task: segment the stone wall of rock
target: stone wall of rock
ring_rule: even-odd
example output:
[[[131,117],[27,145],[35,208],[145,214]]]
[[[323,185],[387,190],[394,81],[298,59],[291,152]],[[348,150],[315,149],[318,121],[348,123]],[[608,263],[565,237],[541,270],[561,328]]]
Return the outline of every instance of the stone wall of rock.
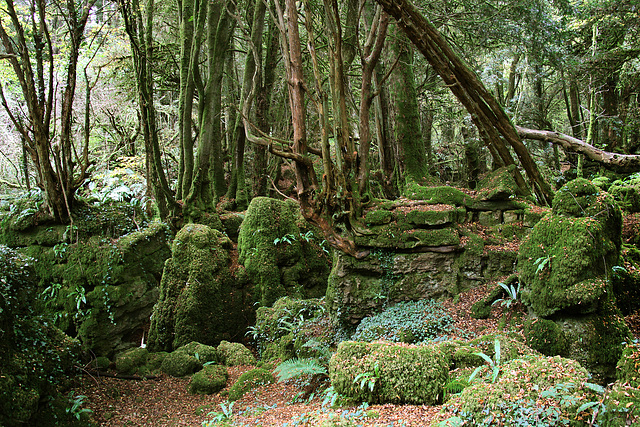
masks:
[[[369,255],[361,260],[339,252],[335,252],[327,292],[327,302],[331,316],[344,327],[351,328],[366,316],[379,311],[386,305],[401,301],[453,296],[493,279],[514,273],[517,254],[517,243],[546,212],[516,198],[517,190],[508,169],[502,169],[489,176],[485,182],[487,190],[472,194],[450,187],[425,187],[414,185],[407,190],[407,198],[391,201],[379,201],[365,213],[363,220],[369,231],[355,238],[359,247],[369,251]]]

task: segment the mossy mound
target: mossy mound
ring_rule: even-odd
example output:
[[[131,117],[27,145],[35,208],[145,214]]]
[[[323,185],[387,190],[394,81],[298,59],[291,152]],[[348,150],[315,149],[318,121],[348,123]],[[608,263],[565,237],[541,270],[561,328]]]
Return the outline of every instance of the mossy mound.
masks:
[[[49,405],[48,402],[58,402],[60,394],[68,387],[68,380],[75,372],[74,366],[79,364],[80,347],[78,341],[73,340],[51,324],[50,318],[43,315],[37,304],[38,294],[37,284],[39,279],[32,266],[35,261],[26,257],[4,246],[0,246],[0,425],[8,426],[21,425],[53,425],[57,422],[64,425],[74,422],[56,405]]]
[[[287,295],[299,298],[311,298],[324,296],[330,266],[330,260],[325,248],[321,244],[322,240],[320,233],[309,226],[299,212],[299,205],[291,201],[283,201],[262,197],[255,197],[251,202],[246,212],[238,237],[239,262],[243,264],[254,285],[254,296],[261,306],[269,307],[279,298]]]
[[[566,351],[566,356],[579,361],[603,381],[611,377],[620,354],[621,344],[629,339],[629,332],[614,302],[612,280],[613,266],[617,265],[621,246],[621,213],[612,197],[585,179],[577,179],[568,183],[557,192],[553,202],[553,212],[540,220],[520,246],[517,266],[522,285],[522,300],[532,311],[534,316],[555,322],[561,331],[546,322],[531,323],[525,331],[529,343],[548,354],[554,351]],[[559,342],[552,344],[544,343],[553,336]]]
[[[160,366],[160,370],[168,375],[175,377],[182,377],[193,374],[202,368],[202,363],[193,355],[191,355],[183,351],[176,350],[168,354],[164,357]]]
[[[217,365],[208,365],[203,367],[203,369],[193,375],[189,383],[189,392],[192,394],[212,394],[216,393],[225,387],[228,377],[227,369],[225,367]]]
[[[533,229],[530,235],[521,244],[518,256],[518,266],[519,276],[524,285],[522,292],[523,301],[532,308],[539,316],[547,317],[561,310],[570,309],[587,313],[596,311],[598,300],[606,294],[607,288],[603,279],[617,261],[618,253],[615,243],[608,238],[609,231],[604,228],[603,223],[591,217],[577,218],[552,215],[543,218]]]
[[[269,384],[274,382],[274,378],[271,372],[262,368],[256,368],[242,374],[229,390],[228,400],[235,401],[241,398],[246,393],[258,386]]]
[[[247,347],[240,343],[234,343],[226,341],[221,341],[217,348],[218,352],[221,357],[221,363],[227,366],[248,365],[254,365],[256,361],[255,357]]]
[[[491,383],[492,372],[488,372],[485,380],[483,376],[466,388],[457,396],[452,398],[443,410],[457,414],[460,422],[466,421],[471,425],[492,425],[490,419],[498,425],[509,425],[515,419],[521,420],[526,425],[564,425],[564,419],[568,423],[577,421],[576,410],[585,399],[595,398],[595,394],[583,384],[589,380],[589,373],[577,362],[559,357],[538,356],[514,359],[501,366],[500,374],[495,382]],[[536,424],[550,421],[552,424]]]
[[[231,259],[229,254],[232,244],[228,237],[218,231],[201,224],[187,224],[178,232],[172,246],[172,258],[166,261],[160,287],[160,295],[154,310],[149,335],[149,348],[153,351],[170,351],[194,340],[212,345],[224,340],[242,336],[250,310],[245,301],[246,295],[235,287],[235,283],[230,271]]]
[[[568,343],[565,335],[561,327],[556,323],[550,320],[539,318],[527,320],[524,326],[524,333],[526,337],[526,341],[527,345],[545,355],[551,356],[568,354]]]
[[[149,353],[146,348],[134,348],[116,355],[115,362],[116,370],[120,373],[128,375],[132,375],[138,372],[139,369],[147,363]]]
[[[331,359],[329,367],[331,383],[336,392],[357,400],[374,403],[417,404],[431,405],[437,403],[442,395],[443,387],[449,377],[450,358],[437,346],[417,346],[380,342],[370,343],[346,341],[339,344],[337,351]],[[362,387],[356,378],[360,373],[373,382],[373,391],[366,385]]]

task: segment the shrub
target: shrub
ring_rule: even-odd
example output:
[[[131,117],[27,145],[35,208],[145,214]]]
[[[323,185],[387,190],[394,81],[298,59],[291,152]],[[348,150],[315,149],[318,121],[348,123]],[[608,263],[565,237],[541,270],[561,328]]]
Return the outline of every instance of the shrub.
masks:
[[[206,365],[203,369],[192,376],[189,385],[189,392],[193,394],[212,394],[219,391],[225,387],[228,377],[227,371],[225,367],[217,365]]]
[[[442,395],[444,385],[449,377],[450,358],[437,346],[418,346],[381,342],[368,343],[347,341],[340,344],[329,365],[331,384],[338,393],[358,400],[379,403],[435,404]],[[373,388],[361,387],[356,378],[362,379],[375,378]]]
[[[227,366],[246,365],[253,365],[257,362],[250,350],[240,343],[232,343],[225,341],[221,341],[217,349],[221,356],[221,362]]]
[[[230,389],[228,397],[230,401],[235,401],[241,398],[246,393],[257,386],[268,384],[274,382],[274,377],[270,372],[262,368],[257,368],[242,374]]]
[[[432,340],[449,332],[453,319],[437,302],[430,300],[402,302],[395,305],[378,314],[363,319],[352,336],[354,341],[365,341],[386,340],[394,342],[401,342],[412,343]]]

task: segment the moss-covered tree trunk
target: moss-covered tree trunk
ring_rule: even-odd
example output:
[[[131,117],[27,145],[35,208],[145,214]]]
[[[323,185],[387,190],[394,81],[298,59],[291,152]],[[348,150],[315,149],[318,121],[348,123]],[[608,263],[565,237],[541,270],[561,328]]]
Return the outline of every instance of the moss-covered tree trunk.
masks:
[[[398,59],[392,75],[392,93],[395,109],[395,133],[398,146],[399,162],[401,170],[408,181],[420,182],[426,175],[427,167],[422,134],[415,79],[413,71],[413,53],[409,45],[409,41],[397,25],[395,26],[392,46],[393,56]]]

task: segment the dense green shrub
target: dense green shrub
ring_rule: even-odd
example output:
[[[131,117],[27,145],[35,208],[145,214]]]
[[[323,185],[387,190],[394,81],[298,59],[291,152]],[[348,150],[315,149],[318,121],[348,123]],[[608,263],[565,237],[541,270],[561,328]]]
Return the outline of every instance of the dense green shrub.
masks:
[[[221,341],[217,349],[221,357],[221,363],[227,366],[248,365],[254,365],[256,361],[255,357],[247,347],[240,343],[233,343],[225,341]]]
[[[387,403],[436,404],[442,396],[443,388],[449,377],[450,358],[439,346],[421,346],[384,342],[365,343],[361,342],[346,341],[339,344],[337,351],[331,359],[329,369],[331,384],[337,392],[351,398],[374,403]]]
[[[230,401],[235,401],[241,398],[246,393],[255,387],[267,384],[274,382],[274,377],[268,370],[261,368],[256,368],[242,374],[230,389],[228,397]]]
[[[352,336],[352,340],[369,342],[379,340],[386,340],[394,342],[416,343],[431,340],[444,335],[451,331],[453,320],[446,310],[442,308],[440,304],[432,300],[402,302],[390,307],[378,314],[363,319]]]
[[[225,387],[228,377],[227,369],[223,366],[217,365],[207,365],[201,370],[193,375],[189,383],[189,392],[193,394],[211,394],[216,393]]]

